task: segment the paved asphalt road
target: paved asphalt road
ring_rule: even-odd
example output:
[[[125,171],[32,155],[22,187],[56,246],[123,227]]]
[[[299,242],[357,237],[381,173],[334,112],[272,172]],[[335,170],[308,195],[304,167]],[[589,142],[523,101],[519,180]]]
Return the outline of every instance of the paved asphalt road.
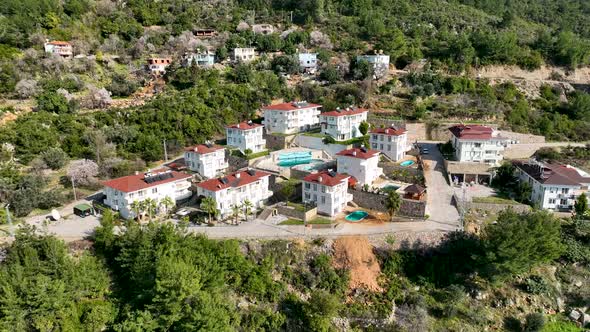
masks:
[[[429,221],[437,222],[447,224],[452,227],[459,228],[459,214],[456,207],[451,204],[453,192],[453,188],[448,185],[446,172],[444,170],[444,158],[437,148],[436,143],[424,142],[419,145],[428,150],[429,154],[423,155],[425,166],[424,174],[427,188],[427,212],[430,216]]]

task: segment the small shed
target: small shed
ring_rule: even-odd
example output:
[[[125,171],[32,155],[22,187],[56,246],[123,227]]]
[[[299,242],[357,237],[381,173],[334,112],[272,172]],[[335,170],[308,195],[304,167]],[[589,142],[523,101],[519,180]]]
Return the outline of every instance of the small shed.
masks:
[[[92,206],[88,204],[84,203],[80,204],[79,204],[74,207],[74,214],[75,214],[83,218],[94,214],[94,210]]]
[[[405,194],[405,198],[410,199],[416,200],[420,200],[422,199],[425,192],[426,192],[426,188],[418,184],[413,184],[411,185],[410,185],[404,189]]]

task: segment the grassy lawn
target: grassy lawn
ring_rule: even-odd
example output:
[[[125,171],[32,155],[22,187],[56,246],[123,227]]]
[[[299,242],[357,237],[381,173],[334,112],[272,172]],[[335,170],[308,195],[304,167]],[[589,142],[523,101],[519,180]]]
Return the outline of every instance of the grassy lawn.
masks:
[[[288,202],[287,205],[288,206],[292,207],[298,211],[303,212],[305,211],[305,207],[301,204],[292,202]]]
[[[498,204],[507,204],[514,205],[521,204],[511,199],[500,198],[502,197],[490,196],[492,197],[475,197],[471,200],[475,203],[479,203]]]
[[[317,218],[307,222],[307,224],[331,224],[332,220],[325,218],[319,217]],[[294,219],[289,219],[280,223],[279,225],[304,225],[304,223],[302,220]]]
[[[563,316],[553,316],[549,317],[548,321],[544,327],[541,331],[544,332],[580,332],[585,330],[578,327],[573,323],[569,321]]]
[[[320,132],[307,132],[302,135],[307,136],[309,136],[314,137],[323,138],[327,135],[325,135]]]

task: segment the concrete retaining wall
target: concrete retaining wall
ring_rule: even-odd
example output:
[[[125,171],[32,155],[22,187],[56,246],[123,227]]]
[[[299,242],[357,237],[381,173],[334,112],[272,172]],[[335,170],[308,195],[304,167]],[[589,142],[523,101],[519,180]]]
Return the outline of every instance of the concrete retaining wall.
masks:
[[[294,138],[294,143],[301,147],[309,148],[310,149],[323,150],[330,154],[331,157],[333,157],[339,152],[343,150],[348,149],[352,147],[352,145],[330,144],[324,144],[322,138],[318,137],[309,136],[301,135],[297,135],[295,139]]]
[[[354,189],[350,189],[347,191],[353,195],[353,201],[360,206],[367,209],[382,211],[387,211],[385,203],[387,196],[384,194],[378,194]],[[421,218],[425,217],[426,201],[419,201],[402,198],[402,203],[398,212],[397,215],[417,218]]]
[[[291,218],[297,219],[305,221],[309,221],[313,219],[317,216],[317,207],[312,208],[305,212],[297,210],[293,207],[285,205],[280,205],[280,204],[275,206],[279,214],[281,214]]]

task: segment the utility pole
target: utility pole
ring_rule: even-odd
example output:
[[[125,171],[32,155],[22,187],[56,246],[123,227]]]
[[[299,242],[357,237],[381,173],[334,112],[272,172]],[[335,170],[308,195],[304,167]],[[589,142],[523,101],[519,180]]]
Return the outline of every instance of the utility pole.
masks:
[[[5,208],[7,220],[7,223],[9,227],[9,236],[14,236],[13,231],[12,222],[9,209],[10,204],[6,204]]]
[[[164,155],[166,163],[168,160],[167,148],[166,143],[166,139],[163,139]]]
[[[74,177],[71,177],[71,182],[73,190],[74,200],[75,202],[77,199],[77,197],[75,185]]]
[[[290,20],[292,24],[293,21],[293,11],[290,11]]]
[[[462,199],[460,211],[460,224],[461,230],[464,230],[464,222],[465,208],[466,190],[465,182],[463,182],[462,189]]]

